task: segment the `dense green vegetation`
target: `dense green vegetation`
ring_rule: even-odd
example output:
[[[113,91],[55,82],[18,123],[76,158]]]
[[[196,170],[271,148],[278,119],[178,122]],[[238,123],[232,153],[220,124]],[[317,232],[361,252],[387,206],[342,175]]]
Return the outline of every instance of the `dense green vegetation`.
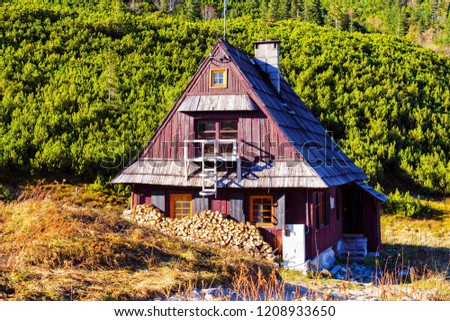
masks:
[[[19,5],[5,3],[1,5],[0,116],[0,169],[44,173],[56,170],[90,177],[114,175],[144,144],[188,82],[199,63],[222,33],[221,21],[192,21],[159,12],[131,12],[124,6],[107,9],[27,4]],[[263,20],[245,16],[229,20],[228,41],[252,55],[252,41],[266,37],[280,39],[282,43],[282,70],[289,82],[351,157],[370,177],[372,183],[386,183],[394,177],[408,184],[412,182],[425,192],[450,193],[450,91],[449,87],[450,59],[414,45],[404,38],[375,34],[350,33],[295,20],[285,20],[268,24]]]
[[[382,33],[402,36],[406,36],[411,40],[422,44],[433,49],[450,54],[450,0],[227,0],[227,15],[232,18],[249,15],[257,19],[261,18],[268,22],[291,19],[324,25],[328,25],[340,30]],[[43,0],[42,2],[52,4],[61,4],[92,9],[113,10],[121,9],[140,14],[153,11],[159,11],[193,21],[199,19],[210,21],[216,18],[223,17],[224,0],[90,0]],[[10,2],[22,3],[28,0],[14,0]]]

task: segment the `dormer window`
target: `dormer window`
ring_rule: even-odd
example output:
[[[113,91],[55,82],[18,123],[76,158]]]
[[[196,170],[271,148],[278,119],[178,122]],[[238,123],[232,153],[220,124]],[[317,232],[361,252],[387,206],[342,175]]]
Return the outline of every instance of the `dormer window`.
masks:
[[[218,68],[214,69],[211,69],[210,80],[210,87],[213,88],[227,88],[227,69],[225,68]]]

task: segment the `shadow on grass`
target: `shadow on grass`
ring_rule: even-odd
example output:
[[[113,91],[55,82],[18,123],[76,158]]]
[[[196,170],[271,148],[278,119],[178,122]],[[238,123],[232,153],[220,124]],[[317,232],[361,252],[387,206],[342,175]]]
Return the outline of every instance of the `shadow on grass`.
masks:
[[[399,244],[384,244],[380,257],[376,259],[381,270],[407,275],[412,267],[420,276],[431,272],[436,273],[445,273],[447,278],[450,278],[450,248]]]

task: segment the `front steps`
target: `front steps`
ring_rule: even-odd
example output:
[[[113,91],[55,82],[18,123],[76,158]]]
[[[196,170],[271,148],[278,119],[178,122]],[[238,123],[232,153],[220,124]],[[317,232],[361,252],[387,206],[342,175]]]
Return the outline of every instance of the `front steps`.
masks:
[[[345,235],[342,241],[338,242],[336,249],[336,253],[338,257],[342,260],[350,262],[362,262],[367,255],[367,238],[362,236],[349,235]]]

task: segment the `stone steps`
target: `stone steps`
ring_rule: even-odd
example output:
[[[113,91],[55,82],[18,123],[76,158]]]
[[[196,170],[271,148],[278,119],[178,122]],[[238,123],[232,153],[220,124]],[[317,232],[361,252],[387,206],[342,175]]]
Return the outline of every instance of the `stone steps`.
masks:
[[[336,251],[339,258],[346,261],[353,262],[362,262],[367,255],[367,237],[349,237],[344,239],[338,243]]]

